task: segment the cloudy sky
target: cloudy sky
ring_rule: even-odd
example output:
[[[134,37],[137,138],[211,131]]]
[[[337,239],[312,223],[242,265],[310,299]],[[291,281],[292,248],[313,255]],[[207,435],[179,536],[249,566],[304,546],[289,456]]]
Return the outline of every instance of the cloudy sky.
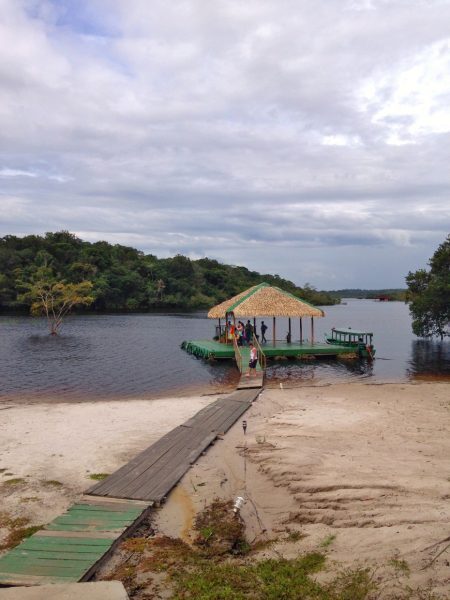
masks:
[[[0,235],[38,233],[67,229],[85,239],[127,244],[163,257],[181,253],[197,258],[204,256],[285,276],[300,284],[308,282],[320,288],[403,286],[405,273],[423,266],[450,229],[450,0],[0,0]]]

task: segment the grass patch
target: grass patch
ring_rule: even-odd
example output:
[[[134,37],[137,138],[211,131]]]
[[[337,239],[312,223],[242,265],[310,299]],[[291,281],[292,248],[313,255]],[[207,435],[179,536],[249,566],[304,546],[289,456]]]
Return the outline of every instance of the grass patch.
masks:
[[[14,518],[10,518],[2,512],[0,519],[3,526],[11,530],[8,534],[4,542],[0,546],[0,550],[6,550],[18,545],[22,540],[29,537],[41,529],[45,525],[29,526],[29,519],[24,517]]]
[[[287,541],[292,542],[296,542],[306,537],[305,534],[299,531],[294,531],[289,531],[287,537]]]
[[[147,597],[159,597],[157,585],[164,586],[168,597],[177,600],[367,600],[370,592],[375,589],[369,570],[340,571],[331,583],[319,583],[314,576],[325,567],[326,554],[318,552],[305,554],[293,559],[274,558],[250,561],[249,553],[257,550],[258,542],[253,547],[246,541],[243,523],[239,516],[233,513],[232,503],[216,500],[196,517],[194,528],[196,536],[192,546],[182,540],[164,536],[129,539],[122,544],[122,549],[135,554],[133,559],[127,554],[126,563],[119,567],[109,578],[122,580],[132,598],[136,590],[142,590]],[[290,534],[295,542],[303,537],[302,533],[293,530]]]
[[[2,474],[6,472],[7,470],[7,468],[0,468],[0,474]]]
[[[91,480],[100,481],[105,479],[111,474],[107,473],[93,473],[89,475],[89,477]]]
[[[326,548],[330,546],[334,541],[336,539],[336,535],[334,534],[328,536],[320,543],[320,547],[322,548]]]
[[[15,485],[19,485],[23,483],[25,483],[25,479],[21,478],[13,478],[11,479],[5,480],[3,483],[3,485],[13,486]]]
[[[320,584],[313,576],[325,566],[325,555],[318,553],[309,553],[292,560],[282,559],[269,559],[253,564],[217,563],[205,562],[189,569],[182,569],[172,577],[175,587],[173,596],[174,600],[244,600],[249,598],[257,600],[366,600],[371,592],[376,589],[368,570],[362,569],[342,572],[329,584]]]
[[[395,569],[395,571],[404,575],[409,575],[410,573],[410,568],[406,560],[397,558],[398,557],[392,557],[388,562],[389,565]]]
[[[32,496],[28,497],[22,497],[20,500],[21,503],[25,503],[38,501],[41,499],[37,496]]]
[[[60,482],[61,481],[56,480],[41,480],[41,484],[45,486],[52,487],[60,487],[64,485]]]

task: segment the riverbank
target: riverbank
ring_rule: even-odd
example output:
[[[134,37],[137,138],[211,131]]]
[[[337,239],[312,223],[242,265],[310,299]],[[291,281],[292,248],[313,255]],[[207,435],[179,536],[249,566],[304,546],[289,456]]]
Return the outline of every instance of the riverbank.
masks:
[[[114,471],[163,435],[192,416],[206,405],[215,400],[217,396],[198,396],[187,398],[168,398],[149,401],[138,400],[85,402],[81,403],[55,403],[25,404],[21,402],[0,405],[2,428],[0,453],[0,546],[6,542],[14,527],[19,528],[46,524],[62,513],[101,477]]]
[[[450,548],[437,557],[450,541],[450,438],[448,434],[450,419],[449,385],[441,383],[367,385],[358,383],[285,390],[265,390],[246,415],[247,431],[245,436],[240,422],[187,474],[158,516],[157,529],[165,534],[190,540],[194,515],[215,497],[227,500],[241,496],[248,498],[242,513],[249,541],[277,540],[270,548],[263,551],[259,557],[292,558],[304,552],[325,551],[330,565],[335,563],[344,568],[367,567],[373,569],[379,585],[386,590],[386,597],[396,589],[429,587],[442,597],[447,597],[450,579]]]
[[[349,383],[318,387],[265,390],[244,417],[248,424],[245,436],[240,421],[195,464],[154,517],[158,532],[190,541],[194,516],[216,497],[230,500],[241,494],[248,499],[242,511],[249,541],[278,540],[262,551],[259,556],[290,557],[320,549],[328,554],[328,563],[351,567],[357,564],[376,569],[376,577],[386,589],[397,584],[432,588],[444,597],[450,581],[449,550],[436,557],[446,544],[441,542],[450,536],[450,438],[448,431],[450,408],[448,383],[374,384]],[[17,405],[3,406],[0,412],[3,424],[0,457],[0,497],[3,514],[8,520],[27,519],[30,526],[48,522],[66,509],[92,482],[91,476],[111,472],[218,396],[199,397],[148,401],[134,400],[77,404]],[[9,526],[1,529],[3,543],[11,530]]]

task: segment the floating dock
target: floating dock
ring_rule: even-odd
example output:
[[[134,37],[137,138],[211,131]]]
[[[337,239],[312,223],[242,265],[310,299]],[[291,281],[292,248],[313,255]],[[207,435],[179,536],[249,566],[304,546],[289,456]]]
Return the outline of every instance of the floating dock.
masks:
[[[267,359],[278,358],[282,357],[287,358],[298,358],[328,356],[333,357],[344,354],[349,354],[349,348],[341,345],[333,345],[325,343],[297,342],[289,343],[281,341],[274,344],[269,342],[261,346],[262,351]],[[235,359],[235,353],[233,344],[227,344],[212,340],[195,340],[193,341],[184,341],[181,346],[185,351],[199,358],[212,359]],[[239,348],[242,352],[249,349],[244,346]]]

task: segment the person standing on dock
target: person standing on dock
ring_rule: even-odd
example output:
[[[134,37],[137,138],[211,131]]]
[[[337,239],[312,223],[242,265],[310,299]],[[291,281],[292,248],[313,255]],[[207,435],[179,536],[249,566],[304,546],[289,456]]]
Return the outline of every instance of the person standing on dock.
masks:
[[[245,334],[246,340],[249,345],[252,340],[253,328],[253,327],[250,321],[251,320],[248,320],[245,326]]]
[[[244,331],[244,325],[240,320],[236,328],[236,335],[238,347],[243,345],[245,329]]]
[[[257,350],[254,345],[251,343],[249,344],[250,350],[249,370],[245,377],[255,376],[253,377],[257,377],[256,368],[258,360],[258,355]]]
[[[265,337],[265,334],[268,328],[266,324],[262,320],[260,328],[261,330],[261,343],[267,343],[267,341]]]

